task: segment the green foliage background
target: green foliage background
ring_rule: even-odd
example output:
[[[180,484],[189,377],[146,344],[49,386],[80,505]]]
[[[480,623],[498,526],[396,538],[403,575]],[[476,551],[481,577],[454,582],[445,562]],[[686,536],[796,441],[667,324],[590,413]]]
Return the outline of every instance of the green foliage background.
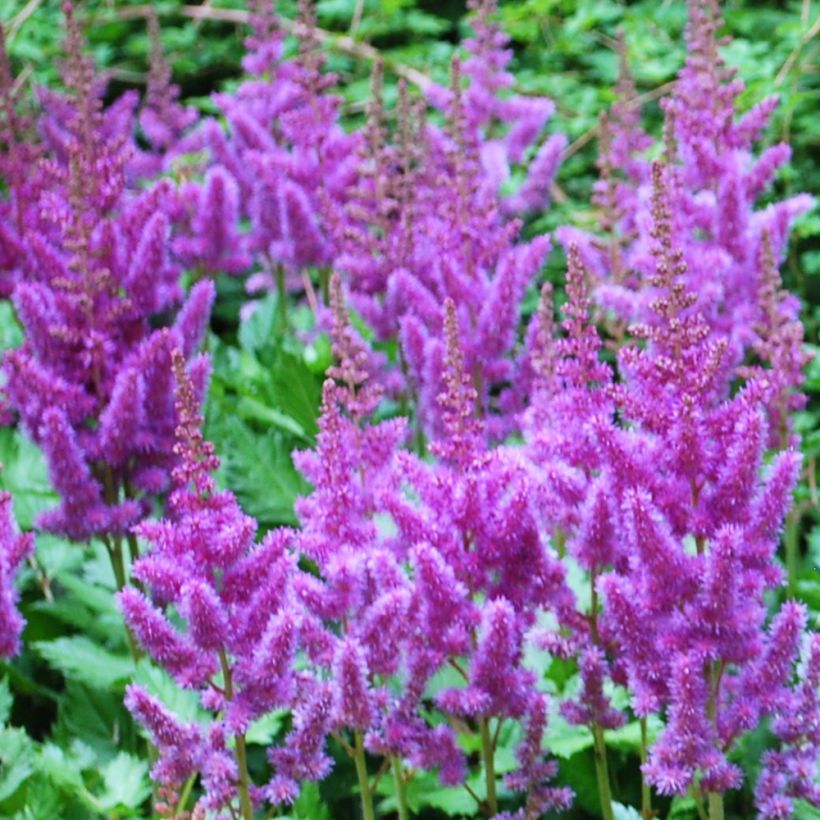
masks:
[[[133,677],[189,718],[197,717],[197,700],[143,660],[136,669],[127,652],[125,632],[113,601],[114,580],[104,552],[93,546],[82,548],[53,537],[40,536],[36,559],[22,577],[26,649],[21,658],[0,667],[0,817],[30,818],[150,817],[146,743],[120,704],[125,683]],[[617,29],[624,30],[638,90],[647,96],[646,118],[656,132],[661,118],[656,99],[683,62],[684,0],[506,0],[499,14],[513,40],[518,91],[551,95],[559,107],[549,129],[569,134],[572,151],[560,170],[555,206],[526,230],[549,230],[565,222],[589,226],[595,219],[588,200],[595,174],[597,116],[612,102],[617,63],[614,47]],[[267,298],[250,322],[238,329],[239,284],[220,280],[219,334],[208,339],[214,363],[207,429],[224,461],[220,477],[264,528],[294,523],[293,501],[308,488],[290,463],[291,450],[312,446],[322,375],[330,360],[329,343],[321,336],[306,349],[297,334],[311,323],[310,311],[291,310],[288,330],[280,328],[275,295]],[[748,85],[741,103],[746,107],[775,92],[782,100],[766,141],[789,140],[794,148],[792,163],[780,175],[772,198],[801,190],[820,193],[820,2],[767,2],[725,2],[726,32],[735,38],[723,53]],[[451,54],[465,28],[465,3],[449,0],[319,0],[319,26],[377,47],[386,63],[388,105],[395,99],[396,70],[405,65],[445,82]],[[204,111],[212,111],[211,91],[231,88],[239,79],[244,27],[222,19],[195,19],[179,0],[160,0],[152,4],[161,18],[164,45],[184,97]],[[118,0],[83,1],[90,43],[98,63],[111,73],[110,95],[144,84],[148,46],[143,4]],[[0,0],[0,18],[7,30],[15,71],[33,92],[37,83],[57,84],[61,23],[58,0]],[[55,503],[41,455],[19,430],[0,429],[0,484],[13,492],[21,527],[30,528],[37,513]],[[784,271],[787,285],[802,297],[808,341],[815,353],[820,316],[820,213],[816,210],[800,221]],[[570,818],[599,816],[589,732],[553,717],[548,746],[561,762],[561,779],[575,788],[577,799]],[[803,483],[788,534],[801,548],[801,571],[795,592],[810,605],[816,626],[820,615],[820,533],[812,480]],[[340,754],[332,777],[305,790],[290,816],[314,820],[357,816],[351,763]],[[327,65],[339,74],[346,122],[360,122],[369,93],[369,62],[334,47],[331,37]],[[410,807],[424,817],[471,816],[474,804],[462,789],[441,789],[433,776],[421,775],[410,785]],[[607,734],[615,793],[625,803],[637,803],[637,725]],[[811,477],[820,447],[820,356],[809,367],[810,404],[799,420]],[[264,769],[264,746],[286,727],[280,715],[256,724],[249,734],[252,768]],[[573,666],[554,661],[546,673],[548,688],[568,694],[577,683]],[[767,734],[764,729],[749,738],[738,755],[752,782]],[[19,344],[20,336],[10,307],[0,304],[0,350]],[[729,802],[727,817],[753,816],[748,787]],[[501,734],[497,770],[513,766],[514,731]],[[673,818],[696,818],[693,802],[681,798],[660,807]],[[390,778],[383,778],[378,789],[384,814],[394,806]],[[243,3],[214,1],[203,12],[212,18]],[[564,261],[554,252],[547,273],[560,285]],[[820,814],[800,804],[798,818],[819,818]],[[281,13],[293,17],[296,3],[282,0]],[[480,795],[484,784],[478,775],[470,783]],[[637,817],[623,806],[619,818]]]

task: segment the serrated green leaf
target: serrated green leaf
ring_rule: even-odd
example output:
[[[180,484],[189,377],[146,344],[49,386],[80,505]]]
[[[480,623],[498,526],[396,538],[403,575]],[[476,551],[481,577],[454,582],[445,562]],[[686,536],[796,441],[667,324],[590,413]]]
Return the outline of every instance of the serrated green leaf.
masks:
[[[98,799],[105,809],[123,808],[136,809],[151,795],[151,788],[148,778],[148,763],[121,751],[117,756],[102,768],[101,773],[105,789]]]
[[[98,800],[88,791],[83,780],[81,770],[76,762],[66,755],[61,748],[52,743],[46,743],[40,750],[36,758],[37,770],[42,774],[55,786],[78,800],[87,807],[93,810],[101,812],[102,807]]]
[[[23,332],[18,322],[13,308],[10,302],[3,300],[0,304],[0,351],[4,351],[9,349],[18,347],[22,344],[23,338]]]
[[[267,426],[272,426],[278,428],[291,435],[306,440],[307,435],[304,429],[296,420],[276,409],[248,396],[241,396],[235,407],[235,412],[240,416],[249,420],[259,422]]]
[[[293,465],[284,439],[278,433],[269,433],[261,436],[256,434],[246,425],[235,422],[226,433],[222,441],[224,456],[225,478],[228,485],[236,494],[244,511],[267,526],[296,523],[293,507],[296,498],[306,493],[309,487]]]
[[[14,820],[43,820],[47,818],[58,818],[66,816],[67,806],[59,790],[45,777],[41,773],[37,773],[26,782],[25,806],[14,815]],[[72,818],[75,816],[72,811]]]
[[[34,644],[35,651],[54,669],[62,673],[66,678],[73,679],[98,689],[107,690],[127,680],[134,671],[134,663],[128,656],[115,654],[103,648],[83,635],[59,638],[51,641],[39,641]]]
[[[6,727],[0,730],[0,802],[4,801],[11,797],[34,772],[34,744],[23,729]]]
[[[246,733],[245,738],[247,743],[268,746],[272,743],[281,728],[283,721],[284,713],[279,711],[275,711],[267,714],[251,723]]]
[[[199,705],[199,698],[195,692],[183,689],[163,670],[155,666],[148,660],[144,658],[139,661],[133,676],[133,681],[141,686],[150,694],[162,701],[170,711],[183,721],[200,721],[205,719],[207,714]]]
[[[329,808],[321,796],[319,785],[315,783],[309,782],[303,784],[298,798],[294,804],[291,814],[292,820],[331,820],[332,815]]]
[[[544,745],[555,756],[563,758],[569,758],[578,753],[590,748],[594,745],[594,739],[588,727],[570,725],[560,714],[556,714],[550,718],[550,728],[545,739]]]
[[[83,564],[84,554],[82,547],[65,539],[46,533],[39,532],[36,536],[36,553],[38,562],[42,567],[48,578],[60,580],[66,577],[74,577],[73,573]]]
[[[3,466],[0,476],[0,488],[8,490],[12,495],[14,511],[20,527],[26,530],[33,528],[35,517],[46,509],[55,506],[57,499],[49,480],[45,461],[39,448],[20,431],[14,428],[2,427],[0,431],[0,462]]]
[[[795,800],[794,805],[794,820],[820,820],[820,809],[816,808],[812,806],[804,800]]]
[[[271,345],[279,335],[277,329],[279,321],[278,308],[279,301],[276,293],[270,293],[256,303],[255,308],[250,316],[242,322],[239,329],[238,338],[241,347],[250,351],[256,351]]]
[[[696,801],[688,796],[677,796],[673,799],[668,816],[670,820],[693,820],[698,817]]]
[[[53,732],[53,739],[61,746],[70,746],[72,738],[81,738],[93,751],[97,757],[108,758],[119,748],[133,745],[134,733],[133,724],[122,703],[121,693],[104,692],[70,680],[60,700],[57,722]]]

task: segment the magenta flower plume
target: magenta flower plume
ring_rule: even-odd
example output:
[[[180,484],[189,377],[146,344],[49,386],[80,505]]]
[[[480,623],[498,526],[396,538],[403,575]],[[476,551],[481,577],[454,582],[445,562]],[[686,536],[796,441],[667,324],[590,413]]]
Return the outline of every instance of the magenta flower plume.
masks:
[[[675,242],[687,267],[685,280],[709,333],[724,340],[732,366],[740,365],[748,353],[761,346],[760,328],[768,308],[762,287],[782,260],[793,220],[811,208],[814,200],[802,193],[760,209],[755,205],[791,154],[787,145],[780,143],[756,153],[754,147],[777,105],[776,98],[766,98],[739,117],[738,103],[745,86],[724,63],[720,50],[728,41],[718,34],[722,26],[719,3],[709,0],[690,0],[687,33],[687,57],[671,95],[661,102],[665,113],[664,158],[670,166],[672,208],[675,214]],[[601,207],[608,236],[601,241],[569,227],[558,232],[562,242],[583,244],[587,263],[599,279],[596,293],[600,306],[614,313],[621,323],[615,334],[620,337],[627,323],[646,320],[650,297],[641,282],[653,274],[650,178],[646,156],[653,141],[641,130],[633,86],[628,81],[620,86],[621,98],[604,123],[596,203]],[[782,324],[796,319],[797,305],[790,298],[776,308]],[[783,369],[787,392],[797,387],[802,379],[799,366]],[[796,362],[801,356],[799,338],[789,338],[790,357]],[[776,394],[783,395],[784,384],[770,398],[771,412],[778,415]]]
[[[159,759],[152,769],[152,778],[159,783],[169,785],[180,785],[199,768],[200,762],[198,755],[202,739],[200,727],[195,724],[179,722],[166,708],[163,704],[136,685],[132,684],[126,690],[125,705],[134,717],[147,728],[156,747],[160,753]]]
[[[283,31],[271,0],[259,0],[251,5],[251,34],[247,39],[243,64],[250,75],[232,92],[213,95],[227,125],[227,131],[211,118],[178,142],[172,153],[205,152],[203,181],[189,184],[184,196],[190,229],[177,238],[178,250],[189,263],[199,265],[210,274],[224,271],[234,274],[252,272],[247,284],[250,292],[273,289],[281,271],[287,287],[304,285],[300,274],[310,267],[328,265],[335,254],[328,223],[342,211],[344,199],[355,180],[359,135],[346,133],[338,122],[341,98],[331,93],[335,75],[322,73],[323,57],[311,33],[316,24],[310,3],[300,4],[298,35],[300,45],[296,57],[284,59],[282,49]],[[241,220],[250,223],[248,232],[238,230]]]
[[[251,263],[251,257],[243,250],[238,230],[240,192],[236,181],[224,167],[218,165],[209,169],[201,186],[190,184],[182,194],[190,219],[190,231],[185,231],[176,240],[174,249],[187,264],[200,266],[204,273],[212,275],[222,272],[237,275],[246,272]]]
[[[34,123],[19,111],[19,100],[22,90],[15,81],[6,47],[5,30],[0,25],[0,175],[4,182],[4,192],[0,199],[0,296],[7,298],[13,291],[15,284],[29,267],[26,236],[31,226],[41,223],[38,204],[44,179],[41,164],[43,146],[34,132]]]
[[[20,533],[16,530],[10,493],[0,491],[0,658],[10,658],[18,653],[20,648],[20,638],[25,622],[17,608],[18,594],[14,586],[14,577],[23,562],[33,553],[34,545],[33,535],[27,533]]]
[[[755,795],[759,819],[776,820],[793,816],[794,799],[803,799],[816,808],[820,805],[820,788],[817,784],[818,764],[820,757],[820,648],[820,639],[816,633],[809,639],[799,679],[793,688],[787,690],[775,709],[774,731],[782,744],[780,749],[765,751],[762,762],[762,770],[757,783]]]
[[[401,93],[395,141],[390,139],[385,123],[378,74],[374,83],[374,103],[367,128],[359,183],[343,219],[338,219],[333,231],[338,249],[334,266],[345,275],[352,304],[382,340],[399,337],[407,369],[407,388],[419,399],[421,424],[427,436],[436,437],[442,429],[437,395],[442,391],[441,374],[447,346],[445,305],[452,299],[458,320],[464,358],[490,438],[499,440],[516,427],[527,396],[516,375],[527,365],[517,348],[517,331],[524,294],[543,264],[551,244],[545,235],[524,242],[514,211],[544,207],[565,141],[554,136],[542,146],[520,191],[509,200],[499,193],[513,165],[521,165],[525,151],[536,143],[554,105],[548,100],[507,94],[512,79],[506,69],[510,56],[506,38],[492,18],[496,5],[491,1],[470,4],[476,36],[464,43],[471,55],[464,63],[454,58],[450,90],[430,85],[424,90],[433,105],[443,111],[447,123],[443,129],[425,125],[421,112]]]
[[[564,701],[561,706],[562,715],[571,723],[578,725],[597,725],[604,729],[613,729],[623,725],[626,721],[626,715],[613,707],[602,689],[607,673],[606,663],[602,651],[595,646],[584,651],[579,662],[579,668],[582,684],[582,690],[578,701]]]
[[[188,739],[187,767],[201,774],[205,791],[200,807],[211,811],[251,805],[244,736],[251,722],[275,708],[291,706],[294,691],[293,668],[300,622],[290,588],[296,558],[287,550],[287,533],[270,535],[258,545],[255,541],[256,523],[242,513],[230,492],[217,490],[212,474],[219,464],[212,444],[202,437],[198,390],[193,380],[199,363],[187,367],[181,350],[172,352],[176,380],[177,458],[166,520],[144,522],[136,530],[153,548],[134,563],[133,575],[154,593],[155,602],[133,587],[118,594],[127,626],[152,659],[166,669],[180,685],[199,691],[211,718],[206,731]],[[177,752],[176,733],[159,734],[149,713],[133,697],[126,704],[151,733],[160,750],[160,759],[170,768]],[[185,623],[182,630],[169,619],[167,609],[172,604]],[[153,773],[162,782],[171,782],[172,776],[163,767]],[[228,749],[232,737],[235,752]]]
[[[529,820],[551,810],[567,810],[572,805],[573,791],[566,787],[556,787],[549,784],[557,774],[557,764],[552,760],[543,760],[542,743],[547,731],[548,698],[544,695],[538,694],[533,697],[528,709],[525,736],[515,754],[520,768],[505,777],[505,783],[512,791],[526,793],[526,803],[523,811],[516,814],[503,813],[497,817],[519,818]]]
[[[195,110],[184,106],[179,101],[179,88],[173,84],[171,68],[164,55],[159,24],[156,14],[150,9],[147,24],[150,44],[149,59],[149,69],[146,92],[139,115],[139,125],[149,142],[154,154],[152,161],[145,170],[161,170],[164,153],[175,147],[184,134],[194,123],[197,117]]]
[[[521,717],[526,711],[532,682],[531,674],[521,668],[522,637],[514,609],[506,600],[496,599],[485,608],[478,634],[478,644],[471,660],[467,686],[462,689],[445,690],[438,698],[439,705],[447,712],[469,716]]]
[[[709,722],[707,714],[708,689],[703,677],[702,659],[695,655],[681,655],[673,662],[670,688],[674,705],[670,712],[667,729],[653,747],[649,759],[643,768],[648,781],[656,787],[659,793],[668,795],[685,793],[697,770],[702,773],[704,791],[723,791],[739,786],[741,775],[739,768],[727,762],[715,743],[714,728]]]
[[[26,431],[45,451],[52,482],[62,496],[62,505],[42,516],[43,527],[81,541],[95,535],[120,537],[150,510],[153,497],[167,490],[174,459],[170,450],[175,422],[170,351],[179,344],[189,357],[204,331],[214,293],[210,284],[194,287],[179,328],[160,327],[180,304],[179,268],[168,249],[175,195],[172,185],[164,181],[145,191],[133,192],[126,186],[130,127],[125,104],[103,110],[100,85],[90,59],[85,54],[81,31],[70,4],[66,4],[66,60],[62,69],[68,96],[49,98],[44,122],[49,150],[38,202],[43,218],[30,224],[26,236],[29,263],[12,297],[25,333],[24,344],[4,356],[8,406],[18,414]]]

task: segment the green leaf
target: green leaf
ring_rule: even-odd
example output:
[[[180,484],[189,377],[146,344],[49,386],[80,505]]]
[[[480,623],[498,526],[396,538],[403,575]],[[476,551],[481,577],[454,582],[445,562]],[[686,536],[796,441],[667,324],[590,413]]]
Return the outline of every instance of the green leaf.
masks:
[[[83,563],[84,552],[82,547],[65,539],[46,533],[38,532],[36,536],[36,553],[38,562],[42,567],[48,578],[62,580],[66,578],[75,578],[73,574]]]
[[[625,805],[617,802],[612,802],[612,809],[615,820],[641,820],[641,815],[634,807]]]
[[[52,743],[47,743],[41,749],[36,759],[37,769],[59,789],[77,799],[88,808],[101,812],[102,807],[97,799],[86,789],[78,762],[67,756],[61,748]]]
[[[72,738],[82,738],[96,756],[105,759],[116,753],[118,748],[133,747],[136,737],[134,724],[122,703],[122,695],[118,692],[104,692],[74,681],[68,681],[60,702],[57,722],[54,728],[53,739],[63,746],[69,746]]]
[[[673,799],[668,816],[670,820],[693,820],[698,817],[696,803],[694,799],[688,796],[677,796]]]
[[[820,820],[820,809],[816,808],[812,806],[804,800],[795,800],[794,805],[794,820]]]
[[[99,799],[104,808],[111,809],[124,807],[136,810],[151,794],[151,788],[148,778],[148,763],[121,751],[116,757],[103,767],[101,771],[104,785],[104,790]]]
[[[196,693],[190,690],[183,689],[162,669],[153,665],[148,659],[143,658],[139,662],[133,675],[133,681],[141,686],[149,693],[161,701],[179,719],[183,721],[201,721],[205,719],[207,714],[199,705],[199,699]]]
[[[607,747],[618,749],[622,751],[637,753],[640,749],[641,739],[640,721],[634,720],[617,729],[605,731],[605,740]],[[649,743],[653,742],[663,728],[663,722],[656,716],[651,714],[647,720],[647,733]]]
[[[309,487],[293,465],[286,442],[278,433],[270,432],[261,436],[254,433],[247,425],[236,421],[225,433],[222,443],[224,454],[225,478],[229,487],[235,492],[244,511],[267,526],[296,523],[293,507],[297,497],[306,493]]]
[[[246,733],[245,737],[247,744],[255,744],[267,747],[272,744],[282,725],[285,713],[280,711],[274,711],[267,714],[251,723]]]
[[[591,748],[594,744],[594,739],[588,727],[584,726],[575,726],[568,723],[559,713],[550,718],[550,728],[545,739],[545,747],[557,757],[569,758],[581,751]]]
[[[50,641],[39,641],[34,644],[35,651],[54,669],[62,673],[66,678],[76,680],[98,689],[107,690],[127,680],[134,671],[133,661],[127,656],[114,654],[96,644],[87,637],[78,635],[60,638]]]
[[[412,789],[413,781],[408,789],[408,803],[438,809],[450,817],[459,816],[474,816],[477,807],[475,800],[463,787],[438,787],[428,791],[417,793],[417,789]]]
[[[25,803],[22,809],[14,815],[15,820],[44,820],[44,818],[58,818],[67,816],[68,807],[59,790],[45,777],[37,772],[33,777],[29,778],[26,784]],[[72,812],[72,819],[77,816]],[[76,807],[72,806],[71,811]]]
[[[296,420],[276,409],[248,396],[242,396],[235,407],[236,413],[244,418],[278,428],[298,438],[308,438],[305,430]]]
[[[0,463],[5,467],[0,473],[0,487],[9,491],[12,495],[15,514],[20,527],[26,530],[31,529],[38,514],[48,508],[55,506],[57,499],[49,480],[45,461],[39,448],[21,432],[15,428],[3,427],[0,431]]]
[[[256,304],[256,308],[250,316],[242,322],[239,329],[238,338],[241,347],[247,350],[254,351],[270,346],[272,341],[277,340],[278,308],[278,298],[276,293],[269,293]]]
[[[5,728],[0,731],[0,802],[4,801],[11,797],[34,772],[34,744],[24,730],[16,728]]]
[[[19,347],[23,341],[23,332],[17,320],[16,315],[11,303],[3,300],[0,304],[0,352],[13,348]]]
[[[329,808],[322,798],[318,784],[311,782],[303,784],[298,798],[295,802],[290,816],[295,820],[331,820],[332,815]]]
[[[11,693],[8,679],[5,675],[0,682],[0,724],[5,724],[8,720],[13,702],[13,697]]]

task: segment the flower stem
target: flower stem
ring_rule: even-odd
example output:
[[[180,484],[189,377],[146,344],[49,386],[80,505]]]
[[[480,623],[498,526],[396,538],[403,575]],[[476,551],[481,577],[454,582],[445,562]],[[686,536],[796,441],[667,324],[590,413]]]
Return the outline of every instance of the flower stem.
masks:
[[[253,820],[254,814],[250,796],[250,779],[248,773],[246,747],[244,734],[236,734],[235,739],[235,755],[239,777],[238,790],[242,817],[246,820]],[[220,649],[219,655],[224,681],[223,680],[226,700],[232,700],[234,695],[231,669],[224,649]]]
[[[594,753],[596,772],[602,816],[603,820],[615,820],[612,806],[612,797],[610,787],[605,742],[602,728],[596,724],[592,724],[592,730],[595,744]]]
[[[174,816],[182,816],[197,777],[197,772],[191,775],[185,783],[182,791],[180,795],[174,812]]]
[[[354,758],[359,784],[361,796],[362,812],[364,820],[374,820],[375,818],[371,789],[369,784],[364,750],[363,735],[361,731],[355,731],[355,737]]]
[[[397,806],[398,816],[399,820],[409,820],[410,817],[407,803],[406,782],[400,757],[392,756],[392,766],[396,791]]]
[[[787,587],[788,595],[791,599],[796,596],[799,556],[799,526],[800,514],[796,509],[792,509],[787,517],[784,536],[786,560],[787,578]]]
[[[485,773],[487,800],[488,816],[493,818],[497,813],[497,803],[494,758],[494,749],[489,730],[489,721],[487,717],[480,720],[480,729],[482,745],[482,751]]]
[[[720,693],[720,686],[724,668],[724,661],[714,661],[710,664],[709,671],[710,694],[707,706],[707,714],[710,720],[714,724],[716,733],[718,724],[717,715]],[[709,792],[707,796],[708,806],[708,812],[710,820],[724,820],[723,798],[721,793],[715,792]]]
[[[283,265],[279,264],[276,268],[276,278],[278,309],[278,314],[279,330],[284,333],[287,327],[287,294],[285,278],[285,271]]]
[[[107,536],[103,536],[103,541],[106,547],[111,563],[115,578],[117,589],[119,591],[123,590],[127,584],[127,580],[121,539],[118,537],[110,538]],[[134,663],[138,663],[142,656],[142,652],[133,635],[130,629],[126,625],[125,629],[130,652]]]
[[[723,797],[721,793],[711,792],[708,795],[709,819],[712,820],[724,820],[724,814]]]
[[[651,801],[651,793],[649,785],[646,781],[642,767],[641,769],[641,815],[644,820],[650,820],[653,816]],[[643,715],[640,719],[641,740],[640,755],[641,766],[646,763],[648,746],[647,718]]]

